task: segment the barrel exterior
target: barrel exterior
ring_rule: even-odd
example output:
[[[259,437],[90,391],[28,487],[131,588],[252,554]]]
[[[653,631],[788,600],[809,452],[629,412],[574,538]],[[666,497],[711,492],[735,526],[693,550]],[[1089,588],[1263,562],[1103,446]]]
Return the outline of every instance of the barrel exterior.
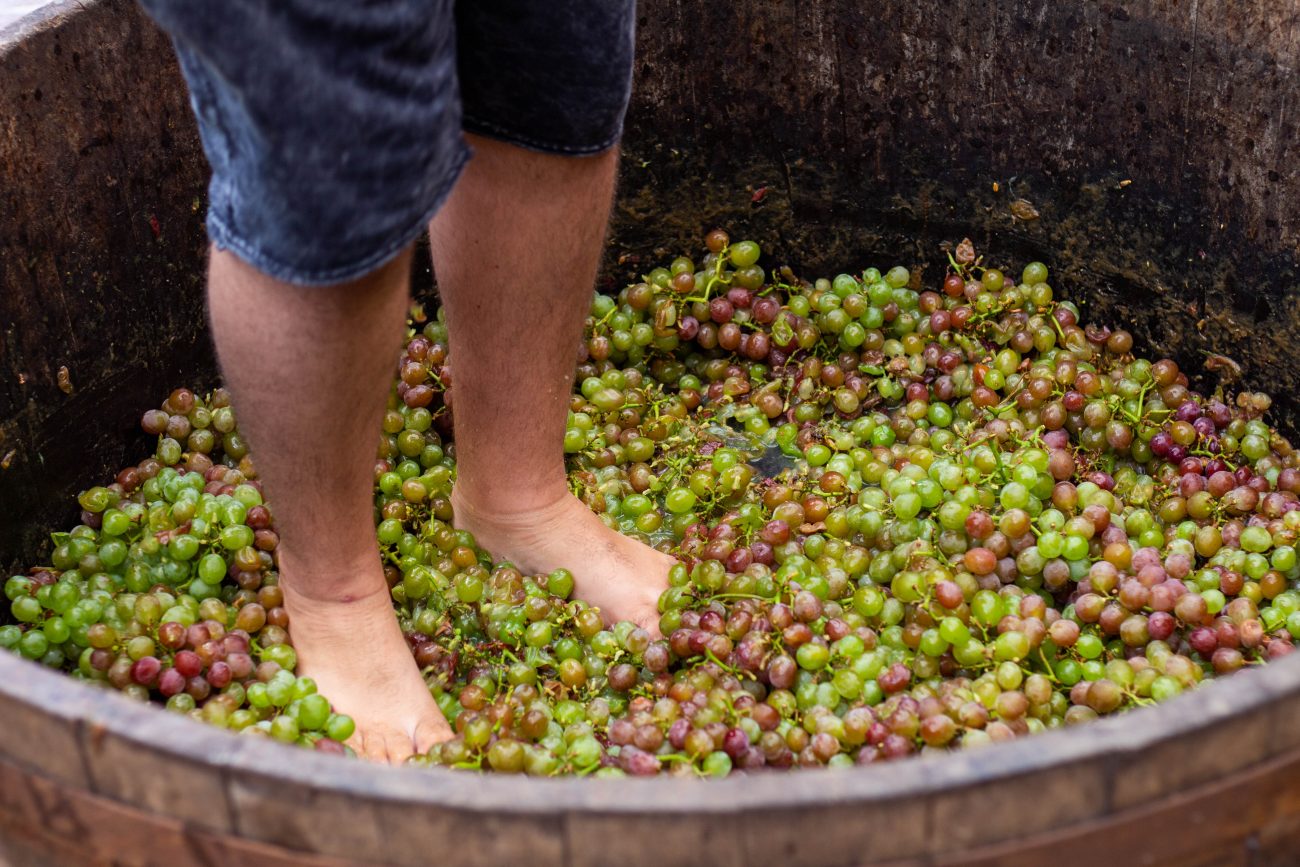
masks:
[[[1294,171],[1298,17],[1274,3],[1191,0],[1101,3],[1078,0],[827,0],[817,3],[644,0],[639,11],[638,85],[631,109],[605,279],[615,286],[638,272],[638,255],[687,248],[715,224],[773,243],[774,257],[810,274],[898,259],[943,268],[939,243],[970,234],[982,248],[1046,259],[1097,320],[1124,323],[1150,348],[1192,363],[1208,351],[1226,353],[1276,396],[1281,420],[1295,430],[1300,366],[1296,350],[1300,174]],[[15,864],[256,864],[805,865],[1288,865],[1300,862],[1300,658],[1290,657],[1136,713],[970,752],[840,772],[768,773],[714,781],[518,779],[347,762],[205,727],[0,653],[0,859]],[[148,446],[135,430],[138,411],[176,384],[211,385],[216,379],[201,298],[205,169],[178,72],[166,41],[129,0],[60,3],[0,33],[0,566],[19,568],[46,553],[39,530],[73,521],[72,494]]]

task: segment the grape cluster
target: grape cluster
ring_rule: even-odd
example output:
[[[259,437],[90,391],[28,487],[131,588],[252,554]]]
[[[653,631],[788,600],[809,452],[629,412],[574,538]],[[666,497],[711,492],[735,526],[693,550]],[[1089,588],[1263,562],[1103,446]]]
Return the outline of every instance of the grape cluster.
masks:
[[[901,267],[808,281],[760,267],[760,246],[712,231],[699,264],[681,256],[613,295],[594,295],[564,437],[571,490],[612,528],[674,555],[657,637],[630,623],[609,624],[573,595],[568,571],[533,576],[495,559],[455,524],[450,495],[455,476],[454,371],[442,318],[413,322],[383,425],[375,466],[376,523],[394,604],[412,653],[456,735],[413,763],[536,775],[719,774],[768,768],[848,766],[1008,739],[1167,699],[1208,679],[1290,653],[1299,634],[1300,466],[1290,443],[1262,420],[1270,399],[1255,392],[1199,394],[1173,361],[1137,358],[1130,333],[1081,323],[1077,306],[1056,298],[1043,263],[1026,264],[1018,281],[983,263],[967,240],[954,248],[939,288],[922,290],[920,274]],[[51,563],[6,583],[15,624],[0,628],[0,645],[226,728],[342,751],[353,725],[292,670],[296,664],[276,573],[274,525],[224,391],[201,399],[182,388],[142,421],[159,439],[155,455],[81,495],[81,525],[55,537]]]
[[[155,455],[121,471],[110,485],[93,487],[80,494],[81,522],[68,533],[54,533],[50,565],[8,579],[4,588],[14,622],[0,627],[0,646],[144,701],[155,699],[173,710],[235,731],[251,731],[341,754],[354,726],[347,716],[334,713],[310,678],[293,676],[296,661],[274,563],[278,538],[224,389],[203,400],[187,389],[176,389],[158,409],[144,413],[143,430],[159,437]]]

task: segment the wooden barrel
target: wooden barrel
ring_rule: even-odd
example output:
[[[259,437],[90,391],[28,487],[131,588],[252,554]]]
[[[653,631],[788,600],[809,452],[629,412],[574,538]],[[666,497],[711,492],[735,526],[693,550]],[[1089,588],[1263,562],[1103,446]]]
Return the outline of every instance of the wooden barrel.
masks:
[[[943,266],[938,242],[966,236],[1007,258],[1043,257],[1071,297],[1087,299],[1093,318],[1131,327],[1143,345],[1195,365],[1205,351],[1227,353],[1276,398],[1280,420],[1295,430],[1300,354],[1296,352],[1300,174],[1292,168],[1300,85],[1296,13],[1274,3],[1219,0],[824,0],[818,3],[644,0],[640,13],[638,87],[629,119],[618,202],[607,279],[626,280],[643,258],[695,247],[702,230],[719,224],[770,243],[775,258],[810,273],[898,260]],[[13,864],[190,864],[697,865],[1291,865],[1300,858],[1300,659],[1291,657],[1135,713],[970,752],[838,772],[768,773],[717,780],[538,780],[368,766],[232,735],[82,685],[6,653],[0,660],[0,854]],[[73,521],[72,493],[149,447],[134,430],[139,411],[177,383],[211,384],[215,372],[199,292],[205,171],[181,82],[166,42],[128,0],[67,0],[0,32],[0,565],[16,568],[42,556],[42,530]]]

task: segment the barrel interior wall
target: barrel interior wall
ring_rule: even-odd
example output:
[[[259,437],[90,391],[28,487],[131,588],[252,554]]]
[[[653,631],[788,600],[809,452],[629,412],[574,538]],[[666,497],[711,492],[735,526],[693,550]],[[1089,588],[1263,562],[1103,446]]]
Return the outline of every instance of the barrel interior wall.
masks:
[[[765,241],[773,256],[809,276],[878,261],[927,262],[932,280],[944,264],[938,244],[966,235],[1001,257],[1050,261],[1060,287],[1089,301],[1097,318],[1133,328],[1147,345],[1191,363],[1206,349],[1225,351],[1280,397],[1300,384],[1290,341],[1296,325],[1299,175],[1287,167],[1294,130],[1285,108],[1297,99],[1295,14],[1226,0],[1108,2],[1004,0],[828,0],[811,3],[644,0],[641,12],[639,85],[631,113],[611,247],[643,259],[611,259],[606,278],[613,287],[653,260],[695,247],[702,231],[718,224]],[[41,531],[72,520],[71,494],[150,446],[135,430],[139,412],[174,384],[215,381],[200,293],[204,166],[170,48],[130,0],[66,3],[59,19],[0,50],[0,466],[0,567],[30,563],[41,551]],[[1071,864],[1098,843],[1149,863],[1293,863],[1297,843],[1293,680],[1283,661],[1150,711],[987,753],[914,768],[872,772],[869,794],[856,774],[785,781],[764,808],[788,816],[790,796],[817,791],[813,827],[774,824],[751,838],[824,864],[877,855],[908,864],[1036,863],[1033,854]],[[233,740],[98,691],[72,690],[60,676],[8,655],[0,657],[4,716],[22,750],[0,757],[0,817],[101,853],[133,846],[214,863],[235,854],[258,863],[305,863],[303,851],[271,853],[258,846],[319,844],[324,838],[274,820],[290,793],[314,790],[341,810],[377,811],[389,850],[425,853],[424,814],[460,819],[468,840],[540,840],[538,859],[579,863],[631,846],[677,811],[692,837],[636,850],[693,864],[703,850],[730,864],[748,853],[726,842],[705,795],[646,796],[644,814],[566,794],[582,813],[511,824],[522,805],[542,816],[549,790],[491,794],[498,779],[466,779],[464,813],[445,813],[425,790],[407,813],[387,808],[372,768],[338,765],[303,783],[317,755],[262,755],[275,745]],[[1027,840],[1020,825],[977,821],[993,780],[1018,805],[1085,751],[1103,788],[1076,800],[1052,799],[1071,826]],[[899,833],[874,835],[867,856],[852,821],[878,799],[894,785],[888,809],[931,817],[904,830],[952,828],[906,848]],[[188,817],[157,768],[201,783],[221,832]],[[50,838],[0,847],[0,859],[52,863]],[[342,822],[331,843],[368,834]],[[59,387],[59,367],[69,369],[71,395]],[[1293,423],[1297,404],[1279,401]],[[80,839],[78,821],[98,836]]]
[[[129,457],[148,453],[137,423],[140,411],[161,399],[160,389],[211,376],[212,362],[199,286],[203,245],[201,196],[207,178],[183,87],[168,43],[130,0],[56,5],[54,20],[0,46],[0,215],[0,460],[0,566],[31,564],[49,546],[43,528],[68,525],[75,516],[72,496],[89,482],[117,471]]]
[[[1089,302],[1097,319],[1133,328],[1143,344],[1199,368],[1207,351],[1226,354],[1243,364],[1246,382],[1268,383],[1286,428],[1297,429],[1297,405],[1286,397],[1300,382],[1288,350],[1299,316],[1300,175],[1290,167],[1295,129],[1286,109],[1299,97],[1297,15],[1274,4],[1162,0],[1128,3],[944,0],[788,4],[759,0],[737,7],[687,0],[642,6],[638,86],[629,118],[623,194],[613,236],[627,247],[678,249],[715,223],[737,227],[758,238],[778,238],[777,258],[816,273],[894,258],[943,265],[937,244],[968,234],[996,255],[1044,257],[1069,295]]]

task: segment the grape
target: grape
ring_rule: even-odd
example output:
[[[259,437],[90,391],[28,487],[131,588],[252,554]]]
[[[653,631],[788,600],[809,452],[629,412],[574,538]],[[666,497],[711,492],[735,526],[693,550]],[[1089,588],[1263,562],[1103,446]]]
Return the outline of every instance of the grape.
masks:
[[[502,773],[719,776],[765,768],[845,767],[981,745],[1164,701],[1209,679],[1290,654],[1299,635],[1300,457],[1262,418],[1271,401],[1250,391],[1226,400],[1199,394],[1173,360],[1140,358],[1129,332],[1080,322],[1078,310],[1049,285],[1046,264],[985,268],[967,244],[930,289],[902,265],[804,282],[786,270],[770,282],[759,243],[712,231],[702,259],[679,258],[616,293],[593,296],[563,442],[571,489],[611,527],[679,557],[659,604],[663,641],[630,623],[611,624],[576,598],[568,570],[537,576],[493,560],[456,525],[452,507],[454,390],[445,323],[436,318],[413,331],[398,359],[374,468],[375,520],[394,606],[414,659],[457,735],[414,761]],[[12,622],[0,628],[0,646],[93,682],[230,729],[345,756],[356,727],[298,669],[278,574],[278,534],[228,393],[177,389],[140,421],[157,443],[154,454],[77,497],[83,523],[54,536],[48,564],[5,581]]]

